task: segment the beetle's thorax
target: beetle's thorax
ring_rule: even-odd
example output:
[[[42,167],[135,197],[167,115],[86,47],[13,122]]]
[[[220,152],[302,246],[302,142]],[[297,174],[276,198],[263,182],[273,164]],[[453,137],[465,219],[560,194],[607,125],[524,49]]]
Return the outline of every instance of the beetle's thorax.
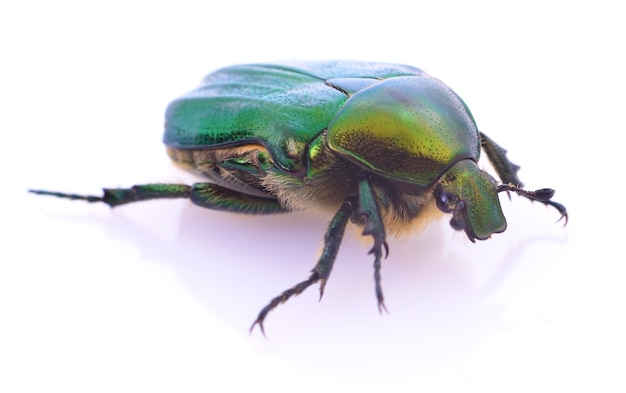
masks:
[[[386,230],[391,234],[398,235],[420,230],[432,219],[441,217],[441,212],[436,208],[432,194],[433,186],[423,187],[410,183],[387,178],[357,164],[329,148],[325,141],[325,133],[312,144],[309,154],[309,170],[306,177],[298,178],[276,171],[269,171],[263,180],[263,187],[277,197],[282,204],[293,210],[320,212],[333,215],[345,200],[351,199],[358,203],[357,198],[359,194],[359,181],[364,177],[370,179]]]
[[[276,196],[279,201],[290,210],[309,211],[322,211],[334,214],[344,201],[350,197],[356,197],[358,193],[358,178],[362,169],[324,147],[316,152],[308,163],[309,171],[305,176],[299,177],[276,169],[268,171],[262,182],[263,188],[271,194]]]
[[[434,78],[424,76],[390,78],[353,95],[338,112],[328,126],[327,135],[328,147],[364,167],[389,177],[426,187],[434,183],[447,168],[455,162],[466,158],[478,160],[480,152],[478,131],[471,115],[461,99],[446,85]]]

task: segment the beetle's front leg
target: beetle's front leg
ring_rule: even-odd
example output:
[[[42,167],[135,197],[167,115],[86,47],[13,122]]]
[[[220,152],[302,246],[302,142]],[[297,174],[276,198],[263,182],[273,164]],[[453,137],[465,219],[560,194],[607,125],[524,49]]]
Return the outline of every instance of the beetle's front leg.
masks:
[[[517,172],[519,171],[520,167],[509,160],[506,155],[507,151],[496,143],[490,138],[482,132],[480,133],[481,141],[481,146],[487,155],[488,158],[498,175],[503,184],[512,184],[516,186],[523,187],[522,183],[517,176]]]
[[[265,336],[263,323],[268,313],[279,305],[285,302],[290,298],[301,293],[316,282],[320,281],[320,299],[323,294],[324,288],[333,266],[340,245],[344,234],[347,223],[353,212],[353,205],[350,201],[345,201],[333,218],[328,228],[324,238],[324,245],[321,255],[310,276],[307,280],[301,282],[272,299],[261,311],[249,330],[251,331],[257,324]]]
[[[365,236],[373,236],[374,244],[369,253],[375,256],[374,266],[375,292],[377,298],[379,311],[387,310],[384,304],[384,297],[382,292],[380,271],[381,267],[382,249],[385,248],[385,258],[388,254],[388,246],[386,240],[386,233],[379,206],[377,201],[369,178],[363,178],[359,184],[359,202],[358,209],[352,219],[356,223],[364,227],[362,234]]]
[[[486,153],[488,158],[494,167],[503,184],[499,186],[498,192],[507,191],[513,191],[524,197],[534,201],[538,201],[552,207],[556,208],[561,215],[559,221],[564,218],[566,225],[568,220],[568,214],[565,206],[557,202],[550,200],[555,191],[548,189],[544,189],[533,191],[522,190],[523,184],[516,175],[520,167],[512,163],[506,156],[507,151],[483,133],[480,133],[482,147]]]

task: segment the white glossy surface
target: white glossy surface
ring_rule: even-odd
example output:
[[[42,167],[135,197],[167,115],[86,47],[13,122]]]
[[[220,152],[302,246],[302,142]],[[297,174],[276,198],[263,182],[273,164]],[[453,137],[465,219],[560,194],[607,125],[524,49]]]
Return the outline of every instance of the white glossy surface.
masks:
[[[319,2],[298,9],[271,1],[234,3],[176,2],[166,5],[144,2],[110,2],[96,8],[83,2],[60,1],[1,6],[2,72],[0,76],[3,138],[2,164],[0,275],[0,391],[210,391],[337,391],[344,388],[362,391],[562,391],[575,387],[582,391],[616,391],[624,389],[624,312],[626,263],[621,246],[624,219],[622,170],[624,81],[623,26],[618,11],[599,1],[590,9],[570,3],[525,2],[511,7],[474,1],[472,6],[446,2],[409,9],[393,2],[347,5]],[[267,300],[308,275],[326,227],[325,219],[298,216],[240,217],[195,208],[185,201],[152,202],[115,209],[28,195],[25,190],[32,187],[82,193],[99,193],[100,187],[190,180],[169,164],[160,141],[164,108],[171,99],[193,88],[205,74],[224,65],[287,58],[347,58],[412,63],[445,81],[467,102],[482,130],[508,149],[528,188],[553,187],[570,212],[570,224],[563,230],[556,212],[515,197],[502,200],[510,229],[488,241],[472,245],[442,222],[405,241],[390,240],[390,253],[382,272],[388,315],[378,315],[373,292],[371,257],[355,235],[347,236],[321,304],[315,287],[276,310],[266,321],[268,339],[247,329]]]

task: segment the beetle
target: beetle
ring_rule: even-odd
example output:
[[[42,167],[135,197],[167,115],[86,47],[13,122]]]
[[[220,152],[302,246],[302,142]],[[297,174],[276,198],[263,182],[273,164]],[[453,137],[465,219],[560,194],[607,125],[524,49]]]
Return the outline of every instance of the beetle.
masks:
[[[556,208],[567,224],[568,215],[565,206],[552,200],[553,189],[525,190],[517,175],[519,167],[508,160],[505,150],[479,130],[469,108],[456,93],[441,81],[412,66],[385,63],[336,60],[239,65],[224,68],[208,75],[198,88],[172,102],[167,108],[164,137],[167,153],[176,164],[205,177],[209,181],[192,184],[148,184],[119,189],[104,188],[102,196],[80,195],[40,190],[28,190],[32,193],[108,204],[112,207],[138,201],[167,198],[189,198],[194,204],[210,209],[249,214],[270,214],[301,210],[325,211],[333,214],[325,235],[321,254],[309,277],[275,297],[261,310],[250,329],[258,325],[264,335],[264,321],[270,311],[319,281],[320,298],[330,275],[347,223],[352,222],[362,229],[362,235],[372,239],[375,290],[379,311],[386,310],[381,285],[381,259],[388,254],[387,233],[397,235],[425,225],[433,218],[449,213],[452,229],[465,232],[470,241],[489,239],[492,234],[505,231],[507,224],[498,197],[499,192],[514,192],[525,198]],[[498,174],[500,182],[477,166],[482,149]]]

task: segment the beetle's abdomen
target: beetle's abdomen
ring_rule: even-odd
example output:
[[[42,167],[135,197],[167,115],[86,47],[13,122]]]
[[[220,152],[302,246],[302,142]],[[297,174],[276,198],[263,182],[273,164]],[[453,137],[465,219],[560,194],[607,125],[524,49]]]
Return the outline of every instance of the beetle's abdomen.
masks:
[[[269,154],[263,146],[254,144],[249,145],[209,149],[179,149],[167,146],[167,152],[174,163],[186,170],[211,179],[214,183],[245,194],[269,198],[275,198],[261,186],[269,164]]]

